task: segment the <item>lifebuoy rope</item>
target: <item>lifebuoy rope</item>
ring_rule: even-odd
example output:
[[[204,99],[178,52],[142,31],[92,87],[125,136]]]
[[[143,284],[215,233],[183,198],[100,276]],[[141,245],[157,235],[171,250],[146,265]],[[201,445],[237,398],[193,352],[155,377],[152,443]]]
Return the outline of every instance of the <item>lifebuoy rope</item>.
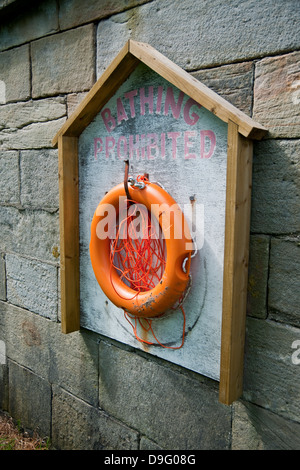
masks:
[[[137,236],[135,229],[134,221],[137,215],[138,203],[132,199],[127,199],[127,207],[133,206],[131,213],[127,212],[126,216],[120,220],[116,229],[116,238],[111,241],[110,248],[110,275],[112,286],[113,284],[111,273],[113,268],[118,272],[121,279],[132,289],[137,293],[131,298],[133,299],[141,292],[151,290],[160,281],[163,274],[166,262],[165,258],[166,254],[163,239],[156,232],[155,228],[152,223],[148,209],[147,212],[147,217],[142,217],[142,226],[139,231],[142,235]],[[135,336],[138,341],[149,345],[159,345],[164,348],[171,349],[180,349],[184,344],[185,335],[186,317],[182,304],[186,295],[183,295],[176,308],[181,308],[183,319],[182,340],[180,346],[170,346],[162,343],[157,337],[153,329],[151,318],[143,318],[137,317],[124,310],[124,314],[125,318],[131,326]],[[151,332],[155,342],[141,338],[138,333],[138,326],[147,333]],[[150,180],[144,175],[138,175],[136,182],[141,183],[148,184]],[[129,174],[125,172],[126,178]],[[133,184],[131,187],[135,189]]]

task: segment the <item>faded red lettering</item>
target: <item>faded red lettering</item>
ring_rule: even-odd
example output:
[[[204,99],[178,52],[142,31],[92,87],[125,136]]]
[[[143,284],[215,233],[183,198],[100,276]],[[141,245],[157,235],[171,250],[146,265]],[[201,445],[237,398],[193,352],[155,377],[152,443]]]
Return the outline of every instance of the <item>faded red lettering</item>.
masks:
[[[163,92],[163,86],[159,86],[158,89],[157,101],[156,108],[156,113],[160,113],[161,112],[161,108]]]
[[[118,158],[122,159],[126,159],[128,155],[127,140],[125,136],[120,136],[117,143],[117,154]],[[123,150],[122,148],[123,146]]]
[[[167,115],[170,107],[174,118],[178,119],[180,115],[182,103],[183,102],[184,94],[182,91],[180,92],[177,103],[175,101],[174,95],[172,86],[167,88],[165,103],[164,110],[164,114]]]
[[[122,122],[120,121],[126,120],[124,121],[128,120],[128,117],[124,108],[121,98],[117,98],[117,120],[119,125]]]
[[[97,159],[97,154],[101,152],[103,149],[103,142],[101,138],[94,138],[94,157],[96,161]]]
[[[158,142],[158,137],[156,133],[152,133],[154,134],[148,134],[147,137],[148,141],[147,150],[147,156],[148,160],[152,160],[156,158],[157,157],[159,153]],[[155,151],[155,155],[153,155],[152,150],[153,148]]]
[[[145,115],[145,104],[148,104],[149,108],[149,113],[152,114],[153,114],[153,86],[149,86],[148,91],[148,97],[145,96],[145,88],[140,88],[140,109],[141,115]]]
[[[106,138],[105,149],[106,159],[108,159],[110,154],[111,154],[114,159],[114,153],[115,141],[114,137],[110,136],[107,136]]]
[[[196,154],[194,153],[190,153],[189,150],[194,144],[195,143],[188,140],[192,137],[196,137],[197,134],[196,131],[187,131],[185,132],[184,133],[184,158],[187,159],[194,159],[196,158]]]
[[[115,120],[111,114],[111,112],[109,108],[105,108],[101,113],[102,118],[106,128],[108,132],[110,132],[116,127],[116,123]]]
[[[185,121],[188,125],[192,125],[196,124],[199,119],[199,117],[194,111],[190,116],[190,111],[193,105],[197,106],[200,110],[201,106],[200,104],[199,104],[191,98],[189,98],[185,104],[183,112],[184,119]]]
[[[134,137],[133,135],[130,135],[129,138],[129,158],[132,159],[133,157],[133,153],[136,152],[136,159],[139,160],[139,135],[136,135],[135,138],[136,138],[136,142],[133,141]]]
[[[168,138],[172,139],[172,155],[173,159],[176,159],[177,153],[177,139],[181,134],[181,132],[169,132],[168,134]]]
[[[200,133],[200,157],[203,158],[207,158],[205,159],[211,158],[214,152],[216,144],[216,137],[214,132],[210,130],[201,130]],[[206,153],[205,150],[206,138],[208,138],[210,142],[210,146],[208,151]]]
[[[124,94],[124,97],[129,100],[131,116],[131,118],[134,118],[135,116],[135,108],[134,97],[137,96],[137,90],[133,90]]]

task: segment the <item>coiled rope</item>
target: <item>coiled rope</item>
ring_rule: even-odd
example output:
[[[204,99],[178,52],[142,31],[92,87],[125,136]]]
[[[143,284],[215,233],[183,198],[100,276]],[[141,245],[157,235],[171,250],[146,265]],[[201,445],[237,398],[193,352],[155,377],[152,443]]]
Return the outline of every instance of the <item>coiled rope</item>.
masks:
[[[136,292],[131,299],[136,297],[139,293],[153,289],[161,279],[166,265],[166,252],[165,243],[160,233],[156,233],[156,229],[152,223],[150,213],[146,208],[147,213],[139,210],[139,203],[131,199],[127,199],[127,211],[126,215],[118,224],[116,228],[116,237],[111,241],[110,248],[110,268],[111,283],[113,284],[111,273],[113,268],[116,269],[123,282]],[[124,314],[125,318],[131,326],[137,341],[151,345],[158,345],[164,348],[171,349],[178,349],[182,348],[184,341],[186,321],[186,316],[182,304],[184,295],[179,301],[179,305],[174,308],[180,308],[183,316],[183,323],[182,340],[180,346],[169,346],[159,341],[153,329],[151,318],[142,318],[135,316],[124,310]],[[138,327],[147,333],[151,332],[155,342],[141,338],[138,333]],[[139,175],[136,180],[145,184],[149,184],[148,178],[143,175]],[[135,222],[138,216],[140,229],[137,232],[137,226]]]

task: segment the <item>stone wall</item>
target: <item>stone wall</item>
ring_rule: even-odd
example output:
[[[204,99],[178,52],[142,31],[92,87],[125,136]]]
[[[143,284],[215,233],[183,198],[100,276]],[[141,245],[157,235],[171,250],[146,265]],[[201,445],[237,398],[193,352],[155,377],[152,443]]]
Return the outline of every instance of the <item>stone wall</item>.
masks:
[[[42,0],[27,2],[1,1],[0,57],[0,406],[25,426],[51,438],[54,447],[60,449],[300,449],[300,266],[299,262],[300,240],[300,180],[300,9],[297,0],[229,0],[194,1],[190,0],[86,0]],[[253,184],[244,395],[229,408],[218,403],[218,384],[211,380],[86,330],[66,335],[60,333],[59,247],[57,151],[51,147],[51,139],[129,37],[147,42],[269,129],[268,137],[254,146]]]

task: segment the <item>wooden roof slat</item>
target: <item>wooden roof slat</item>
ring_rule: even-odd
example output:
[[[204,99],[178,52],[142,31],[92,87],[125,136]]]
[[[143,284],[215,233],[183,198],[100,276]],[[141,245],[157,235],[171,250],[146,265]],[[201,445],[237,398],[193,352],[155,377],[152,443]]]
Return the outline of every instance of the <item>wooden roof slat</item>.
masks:
[[[114,94],[121,85],[132,72],[140,62],[137,58],[129,53],[129,43],[127,42],[116,57],[97,81],[82,101],[54,137],[52,141],[52,146],[57,146],[59,135],[75,136],[79,136],[81,133],[90,123]]]
[[[156,50],[150,45],[132,40],[128,41],[95,84],[74,112],[67,120],[52,140],[52,146],[57,146],[59,135],[75,136],[79,136],[84,129],[94,118],[138,65],[141,62],[149,67],[226,123],[230,121],[237,124],[239,133],[248,138],[260,140],[266,134],[267,130],[233,105],[192,76]]]
[[[153,47],[147,44],[130,40],[128,51],[167,80],[214,114],[222,120],[228,123],[230,121],[234,122],[238,125],[240,133],[246,137],[261,138],[267,131],[266,129],[219,95],[192,76],[187,72],[153,48]]]

